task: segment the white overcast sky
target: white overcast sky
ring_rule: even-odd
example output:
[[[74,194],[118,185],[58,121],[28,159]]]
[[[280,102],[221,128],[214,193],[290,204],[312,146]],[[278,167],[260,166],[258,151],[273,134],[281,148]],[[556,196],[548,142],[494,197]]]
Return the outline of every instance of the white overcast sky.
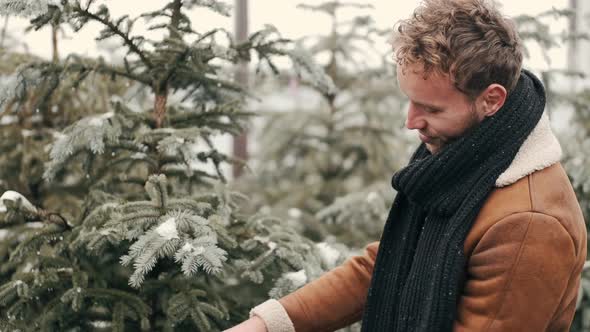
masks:
[[[300,3],[313,4],[321,4],[323,0],[303,0],[299,1],[285,0],[250,0],[250,31],[261,29],[266,24],[275,25],[284,36],[293,39],[306,35],[329,32],[329,22],[327,16],[296,9],[296,5]],[[392,27],[398,19],[408,17],[419,2],[418,0],[370,0],[357,2],[369,3],[375,6],[374,10],[361,12],[373,16],[380,28]],[[23,30],[27,23],[26,19],[11,18],[9,22],[9,30],[14,38],[20,39],[18,49],[23,50],[26,44],[30,52],[49,58],[51,53],[50,34],[47,30],[35,31],[24,34]],[[73,53],[84,55],[96,55],[96,44],[94,39],[98,31],[98,25],[90,25],[77,34],[67,31],[65,38],[60,39],[60,51],[61,55]],[[532,15],[553,8],[565,8],[568,4],[568,0],[500,0],[503,12],[507,15],[512,16],[524,13]],[[106,3],[113,16],[117,17],[126,14],[133,16],[149,10],[157,10],[166,4],[167,0],[99,0],[98,3]],[[201,10],[195,10],[191,15],[193,26],[198,31],[204,31],[221,26],[233,32],[233,19],[224,17]],[[565,68],[566,57],[565,48],[561,48],[550,53],[552,67]],[[541,56],[533,50],[529,65],[540,69],[546,66]],[[551,25],[554,32],[559,32],[566,29],[565,19]],[[343,16],[361,13],[357,10],[343,13]],[[141,24],[136,33],[142,33]]]

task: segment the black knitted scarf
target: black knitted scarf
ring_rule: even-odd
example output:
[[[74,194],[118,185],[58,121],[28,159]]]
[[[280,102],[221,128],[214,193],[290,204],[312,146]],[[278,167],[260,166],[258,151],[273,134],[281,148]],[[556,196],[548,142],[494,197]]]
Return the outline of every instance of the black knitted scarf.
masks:
[[[451,331],[456,312],[457,302],[463,287],[466,263],[463,250],[464,242],[473,222],[500,175],[508,168],[522,144],[541,118],[545,104],[545,92],[541,82],[530,71],[522,70],[517,87],[509,95],[503,107],[494,115],[483,120],[479,126],[433,155],[421,144],[406,167],[394,174],[391,184],[398,192],[387,219],[381,239],[363,318],[362,332],[411,331]]]

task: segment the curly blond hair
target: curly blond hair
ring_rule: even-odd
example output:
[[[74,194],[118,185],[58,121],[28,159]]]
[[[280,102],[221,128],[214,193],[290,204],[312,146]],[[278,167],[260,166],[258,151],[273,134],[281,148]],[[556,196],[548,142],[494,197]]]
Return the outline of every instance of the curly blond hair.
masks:
[[[494,3],[488,0],[424,0],[409,19],[398,22],[392,40],[396,62],[401,65],[408,64],[422,64],[425,76],[434,71],[449,75],[457,89],[473,99],[492,83],[500,84],[509,92],[513,90],[517,83],[522,65],[522,44],[513,21],[503,16]]]

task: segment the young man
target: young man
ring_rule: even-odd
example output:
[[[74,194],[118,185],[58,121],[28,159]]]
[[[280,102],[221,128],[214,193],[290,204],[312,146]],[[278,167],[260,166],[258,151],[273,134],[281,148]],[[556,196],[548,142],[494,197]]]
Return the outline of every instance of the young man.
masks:
[[[364,255],[351,258],[341,266],[278,301],[270,300],[251,310],[251,319],[229,330],[282,332],[333,331],[362,319],[362,332],[404,331],[568,331],[573,318],[581,273],[586,256],[587,235],[582,214],[569,180],[560,163],[561,149],[544,114],[545,94],[542,84],[532,73],[522,69],[522,46],[514,26],[486,0],[425,0],[410,19],[400,22],[393,43],[396,53],[399,86],[410,99],[406,127],[416,130],[422,143],[407,166],[392,176],[392,185],[398,192],[379,242],[369,244]]]

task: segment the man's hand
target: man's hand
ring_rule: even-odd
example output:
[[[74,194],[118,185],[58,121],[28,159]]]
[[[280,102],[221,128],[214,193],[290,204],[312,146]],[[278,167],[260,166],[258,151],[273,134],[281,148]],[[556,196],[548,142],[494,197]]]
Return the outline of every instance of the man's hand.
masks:
[[[264,322],[261,318],[257,316],[253,316],[253,317],[231,328],[222,332],[267,332],[266,326]]]

